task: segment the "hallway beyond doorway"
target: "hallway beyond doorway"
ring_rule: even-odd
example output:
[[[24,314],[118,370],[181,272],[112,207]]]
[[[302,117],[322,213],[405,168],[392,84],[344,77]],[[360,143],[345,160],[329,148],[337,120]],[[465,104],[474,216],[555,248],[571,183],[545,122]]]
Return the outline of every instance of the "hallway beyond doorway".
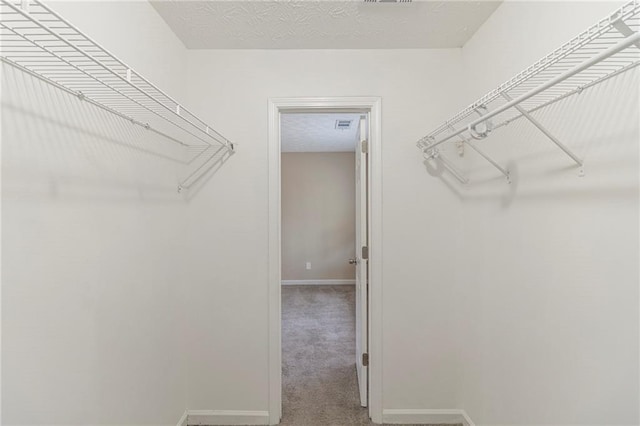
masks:
[[[355,290],[353,285],[323,285],[299,286],[289,285],[282,287],[282,299],[283,413],[281,425],[292,426],[357,426],[374,424],[368,419],[367,409],[360,406],[357,378],[354,361],[355,351]]]
[[[310,286],[282,286],[282,299],[283,413],[281,425],[369,425],[367,409],[360,406],[358,387],[354,360],[355,356],[355,291],[352,285],[314,285]]]

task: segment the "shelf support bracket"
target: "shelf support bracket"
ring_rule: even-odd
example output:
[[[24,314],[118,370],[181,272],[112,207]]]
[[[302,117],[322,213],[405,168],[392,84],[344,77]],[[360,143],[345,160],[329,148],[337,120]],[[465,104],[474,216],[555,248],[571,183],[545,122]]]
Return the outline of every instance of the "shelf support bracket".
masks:
[[[619,32],[624,36],[627,37],[634,35],[636,32],[631,29],[622,19],[618,19],[612,23],[612,26]],[[640,48],[640,41],[633,43],[636,47]]]
[[[462,184],[467,184],[468,180],[457,168],[451,161],[441,154],[437,148],[431,149],[427,147],[423,147],[423,156],[425,160],[429,160],[433,159],[435,160],[439,159],[448,171]]]
[[[483,152],[475,146],[472,142],[465,138],[461,135],[459,135],[460,139],[467,145],[471,148],[483,158],[492,165],[504,175],[508,183],[511,183],[510,172],[506,169],[502,167],[490,157]]]
[[[436,157],[440,159],[443,163],[447,169],[459,182],[463,184],[467,184],[469,180],[464,176],[450,160],[441,154],[437,152]]]
[[[533,117],[523,108],[518,104],[514,104],[513,107],[517,109],[520,113],[536,127],[555,144],[573,160],[578,166],[583,167],[583,161],[579,158],[567,147],[561,142],[552,134],[538,121]],[[501,94],[509,103],[513,100],[508,94],[502,92]]]
[[[499,165],[499,164],[486,154],[478,148],[468,139],[461,133],[458,136],[458,137],[463,145],[466,144],[503,174],[506,178],[508,183],[511,183],[509,170],[504,168]],[[456,130],[453,126],[449,125],[450,131],[456,132]]]
[[[215,158],[225,147],[224,145],[219,147],[205,160],[194,170],[179,184],[178,189],[178,193],[185,189],[189,189],[192,185],[202,178],[215,164],[219,162],[222,158],[219,159],[210,164],[211,160]],[[196,158],[200,156],[203,153],[201,152]],[[195,176],[197,177],[192,180],[191,178]],[[191,184],[186,184],[190,181],[191,179]],[[207,151],[210,147],[203,151]],[[201,174],[201,170],[204,170]]]
[[[431,143],[431,148],[434,148],[461,133],[467,131],[469,127],[476,125],[498,115],[511,108],[515,107],[519,104],[535,96],[561,82],[616,54],[632,45],[640,43],[640,33],[634,32],[633,34],[587,60],[571,69],[547,81],[536,88],[520,96],[516,99],[506,103],[479,118],[474,120],[469,124],[467,129],[460,129],[453,133],[445,136]],[[575,161],[581,163],[579,159]]]

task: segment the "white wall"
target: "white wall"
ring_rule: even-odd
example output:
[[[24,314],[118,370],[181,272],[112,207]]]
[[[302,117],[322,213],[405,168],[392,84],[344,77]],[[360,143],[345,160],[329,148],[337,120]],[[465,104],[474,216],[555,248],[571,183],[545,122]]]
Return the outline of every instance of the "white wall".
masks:
[[[184,363],[181,359],[181,291],[186,204],[176,193],[178,163],[148,154],[164,142],[144,131],[6,66],[2,75],[2,314],[2,425],[51,424],[175,425],[186,407]],[[183,95],[185,49],[147,2],[55,2],[52,7],[141,72],[180,99]]]
[[[519,177],[510,188],[496,180],[461,192],[426,173],[413,143],[451,114],[609,11],[615,5],[592,3],[506,3],[462,50],[264,51],[185,51],[147,3],[55,4],[60,12],[178,98],[238,144],[238,153],[188,195],[188,204],[175,195],[177,167],[130,146],[154,144],[140,132],[12,71],[3,73],[3,127],[2,411],[4,424],[175,424],[184,409],[268,410],[267,246],[267,98],[297,96],[381,96],[383,113],[383,408],[464,408],[478,424],[638,424],[638,158],[637,91],[629,90],[630,75],[615,81],[539,117],[586,158],[586,178],[578,179],[563,155],[523,124],[514,125],[486,145],[502,161],[517,160]],[[467,167],[492,172],[469,154]],[[593,102],[608,106],[602,118],[591,112]]]
[[[515,180],[510,187],[500,178],[470,185],[464,192],[462,258],[456,298],[459,302],[460,367],[457,384],[459,407],[464,408],[477,425],[537,425],[548,424],[635,425],[639,424],[638,315],[638,234],[638,205],[639,75],[636,70],[537,113],[536,117],[585,160],[586,177],[580,178],[570,159],[527,122],[512,123],[481,143],[484,149],[503,164],[514,163]],[[505,2],[462,49],[469,87],[460,106],[466,105],[617,8],[618,2]],[[469,170],[477,181],[499,173],[472,153],[467,156]]]
[[[383,405],[385,409],[461,407],[479,424],[636,424],[638,420],[638,305],[637,90],[631,74],[546,112],[541,118],[586,159],[587,177],[579,179],[562,153],[522,123],[511,125],[489,151],[503,162],[518,161],[512,186],[507,186],[499,179],[458,192],[455,186],[427,175],[412,143],[441,121],[609,12],[615,3],[510,2],[502,6],[462,51],[194,51],[189,54],[190,103],[219,124],[229,137],[242,143],[239,153],[191,203],[189,242],[202,254],[194,259],[191,300],[197,314],[192,317],[192,345],[200,349],[191,360],[189,405],[194,408],[267,409],[266,299],[267,187],[266,101],[269,97],[369,95],[383,97],[384,380]],[[465,158],[471,171],[493,172],[470,154]],[[591,107],[606,104],[606,115],[599,120]],[[209,241],[216,239],[228,248],[207,250]],[[227,224],[217,229],[211,218]],[[223,361],[219,366],[208,362],[213,358]],[[229,327],[237,336],[230,342]],[[212,389],[212,381],[224,384]]]
[[[189,208],[189,249],[193,254],[188,282],[191,319],[189,326],[189,408],[268,410],[267,247],[268,178],[267,143],[267,102],[270,97],[330,96],[382,96],[383,226],[384,407],[389,408],[454,407],[454,393],[451,329],[454,319],[451,281],[455,272],[454,240],[460,217],[459,200],[444,185],[428,176],[413,143],[457,105],[448,82],[461,73],[460,50],[264,51],[201,51],[189,51],[189,104],[218,127],[223,134],[240,144],[236,155],[192,198]]]

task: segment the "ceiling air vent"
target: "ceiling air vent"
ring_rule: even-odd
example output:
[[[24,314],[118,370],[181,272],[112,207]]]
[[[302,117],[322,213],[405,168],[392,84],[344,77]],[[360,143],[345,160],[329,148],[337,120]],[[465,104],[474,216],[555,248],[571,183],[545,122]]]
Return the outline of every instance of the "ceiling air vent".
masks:
[[[347,130],[351,128],[351,125],[353,120],[336,120],[335,128],[339,130]]]

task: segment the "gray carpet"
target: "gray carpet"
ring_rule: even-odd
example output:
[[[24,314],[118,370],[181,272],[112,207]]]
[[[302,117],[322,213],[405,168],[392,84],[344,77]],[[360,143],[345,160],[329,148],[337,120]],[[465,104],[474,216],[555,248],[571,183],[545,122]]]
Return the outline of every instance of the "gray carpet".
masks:
[[[368,417],[367,409],[360,406],[355,361],[355,290],[353,286],[282,286],[282,342],[283,416],[280,425],[293,426],[347,426],[372,425]]]
[[[282,346],[283,414],[281,425],[370,425],[366,408],[360,407],[355,362],[355,313],[354,286],[282,286]]]

